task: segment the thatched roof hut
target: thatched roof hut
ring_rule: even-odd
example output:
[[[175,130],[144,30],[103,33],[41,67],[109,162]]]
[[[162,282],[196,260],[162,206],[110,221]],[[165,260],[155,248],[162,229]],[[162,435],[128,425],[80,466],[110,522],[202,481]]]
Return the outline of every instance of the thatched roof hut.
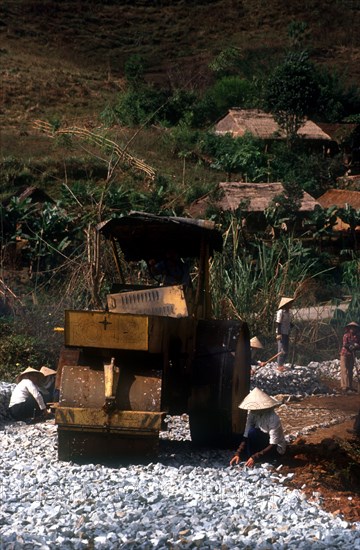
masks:
[[[343,208],[347,204],[356,209],[360,209],[360,191],[354,191],[339,189],[330,189],[317,199],[323,208],[328,208],[332,206],[335,206],[339,208]]]
[[[347,204],[358,211],[360,208],[360,191],[354,191],[339,189],[331,189],[326,191],[322,196],[318,198],[318,201],[323,208],[329,208],[333,206],[340,208],[344,208]],[[349,231],[349,225],[342,221],[338,216],[336,224],[333,228],[336,231]],[[356,231],[360,231],[360,226],[356,226]]]
[[[254,183],[232,182],[224,182],[219,184],[218,188],[220,192],[221,198],[214,203],[208,196],[197,201],[192,204],[189,209],[189,214],[195,217],[204,216],[207,209],[211,204],[222,211],[235,211],[241,204],[245,204],[245,212],[261,213],[268,208],[274,198],[284,192],[283,184],[278,182],[270,183]],[[315,207],[321,205],[316,200],[304,191],[304,193],[300,208],[300,212],[304,213],[313,211]]]
[[[265,140],[283,140],[285,137],[285,133],[279,126],[272,115],[263,111],[255,109],[231,109],[226,116],[221,119],[215,126],[215,134],[222,135],[229,133],[234,137],[242,137],[247,132],[258,138]],[[316,124],[308,119],[298,131],[298,135],[304,139],[309,140],[313,140],[325,142],[331,142],[332,138],[327,134]]]

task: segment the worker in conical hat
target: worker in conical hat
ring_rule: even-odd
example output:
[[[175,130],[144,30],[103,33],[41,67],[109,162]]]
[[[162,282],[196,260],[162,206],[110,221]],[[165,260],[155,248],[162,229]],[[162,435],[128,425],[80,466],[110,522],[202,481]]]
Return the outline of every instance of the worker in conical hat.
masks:
[[[19,374],[16,378],[16,383],[18,383],[24,378],[31,379],[35,382],[37,383],[41,382],[43,377],[42,373],[38,370],[31,367],[27,367],[26,369]]]
[[[59,391],[55,387],[56,377],[57,371],[50,368],[46,366],[42,366],[40,370],[44,378],[43,382],[40,386],[40,391],[43,397],[46,404],[56,402],[59,400]]]
[[[342,392],[347,393],[355,391],[353,387],[353,372],[355,364],[355,353],[360,350],[360,325],[354,321],[353,321],[346,324],[342,341],[342,345],[340,353],[340,379]]]
[[[263,346],[261,342],[257,337],[258,336],[255,336],[250,339],[250,347],[253,349],[263,349]]]
[[[276,325],[276,338],[278,346],[278,370],[285,370],[284,365],[286,361],[289,349],[289,341],[290,331],[292,326],[291,319],[290,309],[294,302],[294,298],[288,297],[283,296],[280,301],[276,315],[275,321]]]
[[[230,465],[236,465],[241,460],[245,461],[245,466],[252,468],[257,461],[270,461],[280,457],[286,452],[286,443],[280,418],[276,413],[274,409],[282,404],[258,388],[254,388],[244,399],[240,404],[239,408],[247,410],[248,414],[245,428],[242,440],[235,454],[230,461]]]
[[[263,346],[261,342],[257,336],[255,336],[250,339],[251,357],[251,363],[252,365],[251,374],[255,374],[257,367],[259,367],[261,363],[260,360],[257,359],[258,355],[258,350],[264,349],[263,348]]]
[[[46,405],[40,391],[39,387],[43,381],[44,376],[41,372],[31,367],[28,367],[16,377],[17,384],[12,392],[9,405],[9,413],[12,419],[17,420],[22,420],[33,419],[47,414]]]

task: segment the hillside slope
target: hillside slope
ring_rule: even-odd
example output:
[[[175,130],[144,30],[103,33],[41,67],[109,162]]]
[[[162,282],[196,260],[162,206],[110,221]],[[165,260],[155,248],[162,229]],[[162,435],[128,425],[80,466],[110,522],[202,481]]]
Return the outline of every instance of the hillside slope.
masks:
[[[286,45],[288,24],[292,21],[304,21],[308,23],[310,44],[314,60],[334,67],[350,82],[360,84],[360,4],[355,0],[293,0],[289,3],[282,0],[152,0],[119,1],[113,0],[64,1],[48,0],[4,0],[0,8],[0,46],[2,93],[1,122],[18,125],[35,118],[51,114],[73,117],[94,116],[122,85],[121,79],[125,60],[132,54],[141,54],[145,60],[149,79],[179,85],[202,86],[207,77],[207,65],[214,55],[226,47],[235,46],[241,52],[244,73],[252,74],[273,61]]]

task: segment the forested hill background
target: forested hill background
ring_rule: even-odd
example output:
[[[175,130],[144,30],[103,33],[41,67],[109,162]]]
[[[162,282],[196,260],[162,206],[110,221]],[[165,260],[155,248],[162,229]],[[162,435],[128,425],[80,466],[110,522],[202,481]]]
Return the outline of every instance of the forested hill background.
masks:
[[[286,46],[288,24],[298,21],[307,23],[307,38],[312,60],[321,65],[330,66],[348,85],[360,83],[360,4],[358,0],[168,0],[85,0],[58,1],[4,0],[0,7],[0,47],[2,95],[1,123],[19,125],[30,119],[55,113],[76,116],[96,113],[121,85],[124,65],[128,57],[138,53],[144,58],[147,78],[155,83],[170,83],[174,86],[206,87],[209,62],[225,48],[238,47],[244,77],[254,75],[274,65]]]
[[[359,250],[356,231],[360,211],[356,208],[342,208],[341,219],[353,228],[346,241],[338,238],[333,243],[331,230],[339,211],[316,209],[302,222],[304,245],[287,230],[298,226],[298,211],[304,190],[316,199],[333,186],[358,192],[359,148],[360,81],[360,0],[126,0],[2,0],[0,7],[0,305],[10,318],[0,325],[0,379],[11,381],[22,367],[56,366],[60,342],[52,328],[63,324],[63,309],[102,307],[114,275],[105,255],[101,264],[91,228],[112,216],[136,210],[165,215],[188,215],[197,199],[210,198],[206,216],[219,221],[226,237],[223,256],[213,264],[212,291],[216,317],[246,319],[252,334],[261,334],[262,343],[268,341],[264,356],[274,354],[273,321],[279,295],[296,296],[300,306],[353,296],[346,320],[359,319]],[[312,147],[293,132],[286,133],[286,140],[267,144],[248,134],[240,138],[213,135],[213,124],[233,107],[266,109],[291,124],[310,116],[314,121],[341,127],[340,148],[325,156],[323,147]],[[216,207],[220,181],[244,181],[257,183],[282,182],[285,190],[264,212],[263,226],[249,236],[242,221],[244,202],[233,217]],[[315,323],[297,337],[298,365],[305,358],[332,358],[337,354],[344,319],[339,316],[338,325]],[[267,245],[272,234],[273,246]]]

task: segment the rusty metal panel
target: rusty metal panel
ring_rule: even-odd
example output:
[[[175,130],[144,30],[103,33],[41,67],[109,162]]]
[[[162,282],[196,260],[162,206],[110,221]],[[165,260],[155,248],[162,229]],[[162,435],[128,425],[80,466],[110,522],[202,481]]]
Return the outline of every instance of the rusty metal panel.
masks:
[[[115,411],[111,414],[108,414],[101,408],[58,407],[55,411],[55,422],[63,429],[65,425],[72,430],[76,427],[82,428],[86,431],[88,429],[99,429],[103,431],[115,431],[132,432],[137,431],[139,434],[149,432],[160,432],[163,413],[157,412],[131,411]]]
[[[158,370],[147,370],[141,373],[135,372],[120,367],[119,380],[116,395],[116,404],[118,409],[132,410],[137,411],[160,411],[161,405],[162,372]],[[81,407],[85,408],[89,407],[100,408],[104,405],[105,399],[105,382],[104,371],[92,369],[87,366],[64,366],[60,391],[59,403],[60,407]]]
[[[162,376],[162,371],[152,370],[145,371],[142,373],[135,373],[120,368],[120,377],[117,394],[117,400],[118,408],[136,411],[161,411],[161,406]]]
[[[65,313],[65,344],[69,346],[76,346],[93,347],[111,349],[144,350],[148,350],[148,328],[149,320],[147,316],[131,315],[123,315],[115,313],[109,313],[98,311],[81,311],[67,310]]]
[[[183,287],[179,286],[159,287],[150,289],[146,289],[129,292],[111,294],[107,296],[108,311],[120,313],[138,313],[157,316],[170,317],[188,317],[188,312]]]
[[[74,406],[79,407],[102,407],[105,401],[104,384],[104,372],[101,370],[95,370],[85,366],[71,366],[65,365],[63,369],[60,391],[59,402],[60,406],[70,407]]]
[[[80,354],[80,350],[75,348],[70,349],[62,348],[60,354],[59,361],[58,361],[56,378],[55,385],[57,391],[60,387],[62,372],[64,365],[77,365],[79,361]]]

